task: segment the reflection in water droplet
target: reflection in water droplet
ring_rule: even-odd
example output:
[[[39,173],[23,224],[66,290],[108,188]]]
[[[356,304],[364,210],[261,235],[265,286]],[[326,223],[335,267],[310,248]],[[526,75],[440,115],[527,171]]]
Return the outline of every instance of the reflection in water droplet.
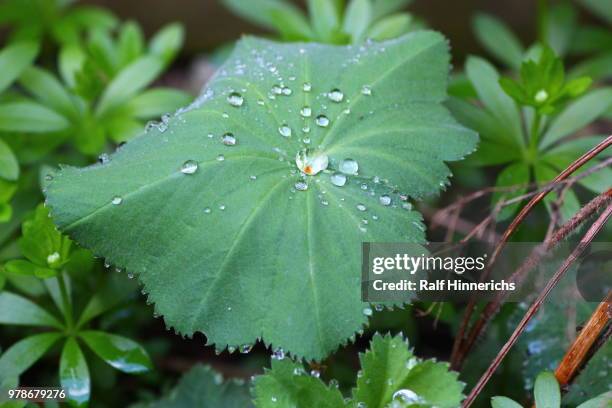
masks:
[[[279,360],[283,360],[285,357],[285,353],[283,349],[282,348],[278,348],[273,352],[272,357],[272,359]]]
[[[232,133],[227,133],[223,136],[222,140],[223,144],[227,146],[232,146],[236,145],[237,142],[236,139]]]
[[[286,87],[285,87],[283,88],[282,89],[282,94],[286,96],[288,96],[292,94],[292,90],[290,88]]]
[[[251,350],[253,346],[250,344],[245,344],[241,346],[240,347],[240,353],[245,354],[249,353]]]
[[[313,176],[324,170],[328,167],[329,160],[327,155],[320,153],[315,152],[310,149],[301,149],[296,155],[295,161],[298,168],[301,172],[307,175]]]
[[[236,92],[233,92],[228,95],[227,100],[229,104],[235,107],[239,107],[243,105],[244,99],[240,94]]]
[[[309,83],[307,82],[303,84],[303,90],[306,92],[310,92],[312,88],[312,85]]]
[[[379,201],[382,205],[387,206],[391,204],[391,198],[387,195],[383,195],[379,197]]]
[[[300,111],[301,116],[305,118],[310,117],[311,117],[312,113],[312,109],[310,107],[306,106],[304,106]]]
[[[330,122],[328,117],[324,115],[319,115],[318,117],[317,115],[316,121],[315,121],[318,126],[322,127],[326,127],[328,126]]]
[[[340,173],[334,173],[331,177],[331,182],[336,186],[341,187],[345,185],[347,180],[347,178],[344,174]]]
[[[298,181],[300,182],[296,182],[294,187],[295,187],[296,190],[301,191],[306,191],[308,188],[308,184],[302,181]]]
[[[182,166],[180,171],[184,174],[190,175],[195,173],[198,169],[198,164],[196,161],[192,160],[187,160],[189,161],[184,162]]]
[[[111,202],[114,205],[120,205],[123,201],[122,197],[118,196],[114,196]]]
[[[328,98],[332,101],[337,103],[341,102],[344,98],[344,94],[338,89],[337,88],[332,90],[328,93]]]
[[[423,404],[425,401],[418,395],[413,391],[409,389],[401,389],[393,393],[392,400],[396,400],[405,404]]]
[[[278,129],[280,134],[284,137],[289,137],[292,135],[292,131],[290,127],[286,124],[284,124]]]
[[[341,162],[339,167],[340,171],[346,174],[350,174],[352,175],[357,174],[359,167],[358,162],[353,159],[349,158],[345,159]]]

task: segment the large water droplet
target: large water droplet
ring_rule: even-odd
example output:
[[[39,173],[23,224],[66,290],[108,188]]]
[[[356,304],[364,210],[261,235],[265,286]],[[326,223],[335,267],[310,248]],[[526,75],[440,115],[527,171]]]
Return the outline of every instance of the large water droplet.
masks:
[[[292,94],[292,90],[291,89],[287,87],[283,87],[282,90],[282,94],[286,96],[288,96]]]
[[[236,92],[233,92],[228,95],[227,100],[229,104],[235,107],[239,107],[243,105],[244,101],[244,98],[240,94]]]
[[[245,354],[249,353],[252,349],[253,346],[250,344],[245,344],[240,346],[240,353]]]
[[[114,205],[120,205],[123,201],[122,197],[118,196],[114,196],[111,202]]]
[[[236,145],[237,141],[233,134],[231,133],[227,133],[223,136],[222,140],[223,144],[227,146],[232,146]]]
[[[359,167],[358,163],[354,159],[348,158],[343,160],[340,164],[339,168],[341,172],[352,175],[357,174]]]
[[[278,348],[273,352],[272,357],[272,359],[279,360],[283,360],[285,357],[285,353],[283,349],[282,348]]]
[[[198,169],[198,164],[196,161],[192,160],[187,160],[189,161],[184,162],[182,166],[181,167],[181,173],[186,174],[190,175],[195,173]]]
[[[317,115],[316,121],[315,121],[318,126],[322,127],[326,127],[329,125],[330,121],[328,117],[324,115],[319,115],[318,117]]]
[[[341,102],[344,98],[344,94],[337,88],[332,90],[328,93],[328,98],[332,101],[337,103]]]
[[[344,174],[340,173],[334,173],[331,177],[331,182],[336,186],[341,187],[345,185],[347,180],[347,178]]]
[[[312,85],[309,83],[307,82],[303,84],[303,88],[304,92],[310,92],[312,89]]]
[[[401,389],[393,393],[392,400],[396,400],[402,402],[406,404],[417,404],[425,402],[420,396],[413,391],[409,389]]]
[[[305,191],[308,189],[308,185],[306,182],[300,181],[298,182],[296,182],[294,186],[296,190],[301,191]]]
[[[311,117],[312,113],[312,109],[308,106],[304,106],[300,111],[301,116],[305,118],[310,117]]]
[[[379,201],[382,205],[387,206],[391,204],[391,198],[387,195],[383,195],[379,197]]]
[[[292,135],[292,131],[290,127],[286,124],[284,124],[278,128],[279,132],[283,137],[289,137]]]
[[[303,173],[311,176],[315,175],[324,170],[328,167],[329,160],[327,155],[320,153],[315,152],[310,149],[301,149],[297,154],[295,159],[298,169]]]

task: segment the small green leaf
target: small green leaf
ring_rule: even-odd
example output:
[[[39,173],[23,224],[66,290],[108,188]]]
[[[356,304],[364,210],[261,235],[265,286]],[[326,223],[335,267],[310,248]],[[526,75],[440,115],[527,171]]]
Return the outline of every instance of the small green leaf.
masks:
[[[320,379],[305,372],[301,364],[295,363],[287,359],[282,360],[272,360],[272,367],[261,376],[256,377],[254,384],[255,407],[260,408],[292,407],[299,408],[339,408],[346,407],[339,389],[325,385]]]
[[[608,391],[594,398],[588,400],[578,406],[577,408],[600,408],[604,407],[609,406],[612,401],[612,391]]]
[[[139,119],[148,119],[158,117],[166,113],[174,112],[179,108],[188,104],[193,98],[188,94],[179,90],[168,88],[155,88],[145,91],[131,99],[128,103],[126,109],[130,111],[133,116]]]
[[[311,41],[314,39],[315,35],[310,26],[308,21],[301,11],[290,8],[275,8],[270,10],[270,19],[273,25],[285,41]]]
[[[501,171],[497,177],[495,187],[511,187],[516,186],[516,188],[509,191],[496,191],[492,196],[492,205],[495,206],[502,199],[506,201],[523,194],[527,191],[529,180],[530,182],[530,173],[528,165],[522,162],[518,162],[510,165]],[[499,213],[497,217],[498,220],[504,220],[512,216],[523,203],[517,201],[517,203],[504,207]]]
[[[0,138],[0,178],[11,181],[16,181],[19,176],[19,164],[14,154],[9,146]]]
[[[353,43],[361,40],[364,33],[368,26],[369,26],[372,19],[372,9],[371,0],[351,0],[348,6],[344,17],[343,28],[346,33],[351,34]]]
[[[181,378],[177,386],[172,390],[168,396],[144,407],[149,408],[240,408],[253,408],[247,384],[233,380],[224,381],[221,375],[208,366],[197,364]]]
[[[412,16],[407,13],[397,13],[384,18],[373,24],[369,29],[367,33],[367,37],[377,41],[381,41],[398,37],[399,36],[408,32],[412,21]]]
[[[58,70],[63,80],[69,87],[74,88],[76,85],[76,74],[81,70],[86,59],[86,54],[78,45],[69,45],[61,48],[58,57]]]
[[[24,70],[19,79],[20,84],[40,101],[55,111],[67,117],[77,117],[79,113],[76,105],[73,101],[71,96],[57,79],[50,73],[42,69],[35,67],[29,67]]]
[[[32,326],[47,326],[57,328],[63,328],[62,324],[53,316],[45,310],[31,301],[23,297],[9,292],[4,291],[0,293],[0,324]]]
[[[278,11],[284,14],[290,14],[295,15],[301,13],[300,9],[290,3],[283,0],[250,0],[246,2],[243,0],[222,0],[223,4],[235,13],[245,19],[267,28],[275,28],[275,22],[272,17],[274,13]]]
[[[559,140],[579,130],[596,119],[608,110],[612,104],[612,88],[607,87],[594,90],[572,103],[564,110],[552,121],[548,130],[544,135],[541,142],[542,148],[549,146]]]
[[[110,137],[114,142],[119,143],[125,142],[144,132],[144,127],[142,122],[128,117],[111,118],[106,124]]]
[[[162,60],[157,57],[151,56],[146,56],[138,59],[123,69],[113,80],[107,87],[102,95],[96,111],[98,116],[102,116],[111,109],[121,104],[151,83],[160,73],[163,68]]]
[[[499,75],[493,66],[483,59],[476,57],[469,57],[465,67],[467,75],[478,94],[480,99],[489,112],[497,118],[505,134],[504,139],[513,140],[517,146],[521,146],[525,143],[520,126],[521,122],[518,110],[514,102],[503,90],[499,84]]]
[[[88,367],[84,356],[79,346],[74,338],[68,338],[64,346],[60,359],[59,375],[62,388],[66,391],[68,401],[74,406],[82,406],[86,405],[90,397],[90,377]]]
[[[151,40],[149,46],[150,53],[162,59],[167,66],[174,58],[176,56],[182,45],[184,40],[184,29],[182,25],[178,23],[174,23],[165,26],[158,32],[155,35]]]
[[[491,407],[494,408],[523,408],[522,406],[510,398],[497,396],[491,399]]]
[[[75,8],[68,13],[66,17],[67,18],[75,22],[86,29],[111,30],[117,26],[118,20],[111,12],[104,8],[92,6],[81,6]]]
[[[557,55],[564,56],[567,52],[576,30],[576,9],[569,3],[565,3],[557,4],[551,7],[548,17],[548,22],[545,26],[546,30],[545,37],[549,46],[554,50]]]
[[[501,62],[512,68],[517,69],[520,67],[524,52],[524,49],[517,37],[514,34],[503,22],[492,16],[484,13],[478,13],[474,19],[473,23],[473,27],[477,38],[484,48]]]
[[[20,248],[24,256],[37,265],[47,268],[52,268],[56,269],[63,265],[68,259],[71,246],[71,242],[68,238],[63,236],[55,227],[48,214],[48,210],[41,204],[36,208],[33,218],[23,222],[22,227],[22,236],[19,241]]]
[[[70,124],[67,119],[56,112],[40,104],[33,102],[14,102],[10,103],[0,104],[0,131],[15,132],[41,132],[46,133],[68,129]]]
[[[308,0],[307,3],[312,25],[315,31],[322,40],[330,43],[334,36],[334,33],[338,31],[340,27],[340,20],[337,9],[331,0]]]
[[[549,372],[544,372],[539,374],[535,381],[534,396],[536,408],[559,408],[561,404],[561,397],[558,383],[553,373]]]
[[[464,385],[457,381],[457,373],[448,370],[448,363],[436,363],[432,360],[420,360],[413,356],[406,341],[399,335],[393,337],[389,335],[383,336],[376,334],[371,342],[369,350],[360,355],[362,375],[358,376],[357,385],[353,392],[354,403],[362,402],[368,407],[384,407],[394,401],[407,403],[409,398],[412,403],[443,408],[453,408],[459,406],[463,398],[462,390]]]
[[[143,54],[144,48],[144,36],[139,25],[134,22],[128,22],[123,25],[119,34],[118,43],[118,49],[120,66],[124,67],[135,60]]]
[[[100,289],[93,295],[82,312],[77,325],[80,327],[96,317],[125,301],[133,294],[136,288],[136,284],[126,284],[125,279],[114,274],[110,274],[103,282],[97,285]]]
[[[605,20],[610,24],[612,24],[612,0],[579,0],[580,3],[587,8],[594,14],[599,17]]]
[[[40,266],[28,261],[24,260],[11,260],[6,263],[5,268],[8,272],[16,275],[27,276],[34,276],[40,278],[45,278],[55,276],[57,273],[57,271],[52,269]]]
[[[0,357],[0,384],[7,378],[18,376],[26,370],[45,354],[51,346],[64,336],[60,333],[43,333],[27,337],[14,344],[3,353]]]
[[[131,374],[138,374],[151,370],[152,366],[149,356],[143,347],[128,338],[99,331],[83,331],[78,334],[92,350],[95,353],[102,359],[117,370]]]
[[[372,20],[375,21],[385,16],[399,11],[409,5],[413,0],[374,0],[372,10]]]
[[[20,74],[26,67],[32,63],[38,53],[39,46],[33,42],[18,42],[6,47],[0,51],[0,72],[3,72],[0,76],[0,92],[4,91]]]

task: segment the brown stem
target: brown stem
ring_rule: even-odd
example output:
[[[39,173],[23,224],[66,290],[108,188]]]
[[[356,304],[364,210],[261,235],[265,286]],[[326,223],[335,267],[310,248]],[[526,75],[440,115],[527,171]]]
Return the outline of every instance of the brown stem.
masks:
[[[506,230],[495,248],[488,264],[488,268],[482,276],[483,281],[488,276],[487,270],[490,270],[496,259],[510,237],[534,207],[553,189],[555,184],[563,181],[602,151],[612,145],[612,134],[572,163],[541,191],[530,200],[521,210]],[[457,335],[451,356],[451,365],[454,369],[458,369],[462,365],[463,356],[468,352],[471,345],[467,347],[463,347],[466,332],[470,323],[476,300],[473,297],[468,303],[464,316]]]
[[[573,343],[566,352],[555,372],[555,376],[562,387],[569,384],[584,364],[593,346],[612,318],[612,292],[609,292],[606,298],[598,306]]]
[[[588,245],[603,227],[612,213],[612,205],[609,205],[592,225],[582,238],[580,242],[547,283],[546,286],[526,312],[508,340],[494,359],[476,385],[471,391],[463,403],[461,407],[466,408],[470,407],[517,340],[531,319],[537,312],[549,294],[572,264],[578,259]]]

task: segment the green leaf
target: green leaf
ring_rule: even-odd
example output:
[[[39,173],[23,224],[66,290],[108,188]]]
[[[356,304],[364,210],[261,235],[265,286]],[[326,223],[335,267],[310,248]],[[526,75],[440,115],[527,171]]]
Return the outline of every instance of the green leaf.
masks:
[[[587,8],[594,14],[599,17],[605,20],[610,24],[612,24],[612,0],[579,0],[580,3]]]
[[[68,13],[66,17],[67,18],[75,22],[86,29],[111,30],[117,26],[118,20],[111,12],[103,8],[92,6],[80,6],[75,8]]]
[[[26,67],[32,63],[38,53],[39,48],[37,44],[33,42],[18,42],[6,47],[0,51],[0,72],[3,72],[0,76],[0,92],[4,91],[20,74]]]
[[[346,33],[351,34],[353,43],[361,40],[364,33],[372,19],[372,9],[371,0],[351,0],[348,6],[344,17],[343,28]]]
[[[612,391],[609,391],[587,401],[579,405],[577,408],[599,408],[604,407],[612,401]]]
[[[339,408],[346,407],[339,389],[325,385],[320,379],[306,373],[301,365],[286,359],[282,360],[272,360],[272,368],[265,371],[264,375],[256,377],[254,384],[255,407],[260,408],[291,407],[300,408],[308,408],[312,407],[323,408]]]
[[[534,395],[536,408],[558,408],[561,404],[561,399],[559,387],[557,380],[552,372],[544,372],[539,374],[535,382]]]
[[[377,41],[380,41],[395,38],[408,32],[413,17],[407,13],[398,13],[384,18],[378,21],[371,26],[367,33],[367,37]]]
[[[65,118],[56,112],[40,104],[33,102],[17,102],[0,104],[0,131],[15,132],[29,132],[46,133],[63,130],[68,128],[70,124]]]
[[[113,118],[106,123],[107,129],[110,134],[111,139],[117,143],[125,142],[144,132],[144,127],[142,122],[130,118],[121,117],[117,118]]]
[[[285,41],[311,41],[314,39],[315,35],[310,26],[308,21],[301,11],[290,8],[275,8],[270,11],[270,19],[273,25]]]
[[[466,72],[470,81],[476,90],[481,101],[491,114],[496,117],[500,124],[500,128],[504,130],[504,139],[513,141],[517,146],[521,146],[525,143],[520,126],[521,122],[519,112],[514,102],[503,90],[499,84],[499,75],[493,66],[483,59],[476,57],[469,57],[466,63]]]
[[[373,0],[373,11],[372,20],[375,21],[385,16],[399,11],[404,8],[412,2],[412,0]]]
[[[331,42],[334,37],[334,34],[340,29],[340,17],[336,8],[332,1],[326,0],[308,0],[307,3],[311,20],[311,24],[318,36],[325,42]]]
[[[57,328],[62,328],[62,324],[57,319],[42,308],[26,298],[20,296],[9,292],[4,291],[0,293],[0,324],[32,326],[47,326]]]
[[[134,293],[136,288],[135,284],[126,284],[125,279],[117,274],[109,274],[103,282],[96,285],[101,288],[93,295],[82,312],[77,325],[80,327],[93,319],[125,301]]]
[[[528,165],[522,162],[518,162],[508,166],[501,171],[497,177],[495,187],[509,187],[516,186],[516,188],[511,191],[496,191],[492,196],[492,205],[494,206],[502,199],[506,201],[523,194],[527,191],[529,180],[530,182],[530,173]],[[506,206],[500,211],[497,217],[498,220],[504,220],[512,216],[523,203],[519,202]]]
[[[102,95],[96,111],[98,116],[102,116],[110,110],[126,101],[151,83],[161,72],[163,68],[163,64],[160,58],[153,56],[146,56],[138,59],[123,69],[112,81],[105,90]]]
[[[554,50],[557,55],[564,56],[567,52],[576,28],[576,11],[572,5],[568,2],[555,5],[551,8],[548,17],[548,21],[545,26],[546,30],[545,37],[549,46]]]
[[[20,84],[40,101],[53,110],[67,117],[77,117],[79,113],[75,104],[71,96],[57,79],[50,73],[42,69],[35,67],[29,67],[23,71],[19,80]]]
[[[607,87],[594,90],[572,103],[555,118],[551,123],[541,142],[541,147],[544,148],[569,135],[581,129],[596,119],[608,110],[612,103],[612,88]]]
[[[503,22],[492,16],[484,13],[478,13],[473,21],[473,26],[476,36],[479,41],[487,51],[501,62],[514,69],[519,69],[523,58],[524,49],[517,37],[514,34]]]
[[[111,366],[120,371],[131,374],[139,374],[148,371],[152,368],[152,364],[148,355],[144,348],[135,342],[127,338],[99,331],[83,331],[78,334],[92,350],[96,354]]]
[[[150,53],[162,59],[167,66],[175,57],[183,44],[184,38],[184,29],[182,25],[178,23],[174,23],[165,26],[158,32],[155,35],[151,40],[149,46]]]
[[[123,26],[119,34],[118,43],[119,60],[122,67],[127,65],[135,60],[143,54],[144,46],[144,36],[140,27],[136,22],[126,22]]]
[[[57,271],[46,267],[42,267],[31,262],[24,260],[11,260],[6,263],[5,268],[8,272],[16,275],[29,276],[34,276],[40,278],[45,278],[57,275]]]
[[[275,12],[281,12],[284,14],[291,14],[293,15],[301,13],[300,9],[288,2],[283,0],[251,0],[248,2],[244,2],[244,0],[222,0],[223,4],[235,13],[245,19],[267,28],[275,28],[275,23],[272,17]]]
[[[522,406],[513,400],[509,398],[496,396],[491,399],[491,407],[494,408],[523,408]]]
[[[60,232],[56,229],[48,214],[48,210],[41,204],[36,209],[33,218],[23,222],[22,227],[22,236],[19,241],[19,245],[22,252],[25,257],[39,266],[52,268],[56,269],[62,266],[68,259],[71,247],[71,241],[66,237],[62,236]]]
[[[11,181],[16,181],[19,176],[19,164],[14,154],[9,146],[0,138],[0,178],[2,178]]]
[[[62,333],[43,333],[24,338],[14,344],[3,353],[0,357],[0,383],[7,378],[18,376],[26,370],[45,354],[48,350],[55,343],[62,337]]]
[[[457,373],[449,371],[447,363],[438,363],[431,360],[420,360],[415,358],[400,334],[394,337],[375,335],[370,344],[370,349],[360,356],[362,375],[357,378],[357,385],[353,392],[353,398],[355,402],[363,402],[368,407],[382,407],[394,401],[407,403],[409,398],[412,403],[443,408],[451,408],[459,406],[463,398],[462,390],[464,385],[457,381]]]
[[[78,72],[82,69],[86,59],[86,54],[79,46],[73,45],[69,45],[61,48],[58,58],[58,70],[64,82],[73,89],[76,85],[76,77]]]
[[[148,119],[161,116],[166,113],[173,112],[190,102],[193,98],[185,92],[169,88],[154,88],[141,93],[128,102],[127,108],[133,116],[139,119]]]
[[[113,264],[138,274],[158,312],[181,333],[203,332],[218,349],[252,343],[257,337],[304,357],[321,359],[366,323],[359,291],[361,241],[424,242],[424,235],[419,213],[405,209],[395,189],[415,199],[437,193],[450,173],[444,162],[459,160],[475,148],[477,135],[457,124],[440,104],[444,98],[449,55],[443,37],[433,32],[417,32],[395,41],[365,45],[366,49],[305,44],[298,47],[253,39],[242,40],[231,58],[193,106],[178,113],[164,125],[128,142],[105,164],[82,170],[68,167],[57,174],[47,188],[49,205],[60,228]],[[309,159],[329,157],[329,171],[310,176],[297,174],[296,155],[311,145],[313,150],[306,152]],[[355,159],[359,175],[347,174],[345,186],[334,185],[331,178],[345,159]],[[297,78],[287,83],[291,95],[283,95],[277,75]],[[260,57],[271,62],[282,56],[284,63],[273,62],[280,74],[260,65]],[[344,94],[341,102],[330,101],[328,93],[337,88]],[[224,145],[222,136],[232,132],[237,144]],[[380,204],[380,195],[389,195],[393,203],[387,206]],[[304,119],[299,111],[307,104],[312,110]],[[362,56],[359,64],[347,64],[358,53]],[[303,83],[309,83],[312,91],[304,91]],[[238,62],[239,75],[231,75]],[[241,291],[233,290],[238,281]]]
[[[221,374],[217,373],[208,366],[198,364],[191,368],[180,380],[176,387],[172,390],[168,396],[151,404],[146,405],[146,408],[191,408],[195,407],[204,408],[253,408],[248,388],[242,381],[230,380],[224,382]]]
[[[67,398],[73,406],[85,406],[89,400],[91,387],[90,382],[90,376],[86,360],[79,346],[74,338],[68,338],[64,346],[60,359],[59,375],[62,388],[66,390]]]

